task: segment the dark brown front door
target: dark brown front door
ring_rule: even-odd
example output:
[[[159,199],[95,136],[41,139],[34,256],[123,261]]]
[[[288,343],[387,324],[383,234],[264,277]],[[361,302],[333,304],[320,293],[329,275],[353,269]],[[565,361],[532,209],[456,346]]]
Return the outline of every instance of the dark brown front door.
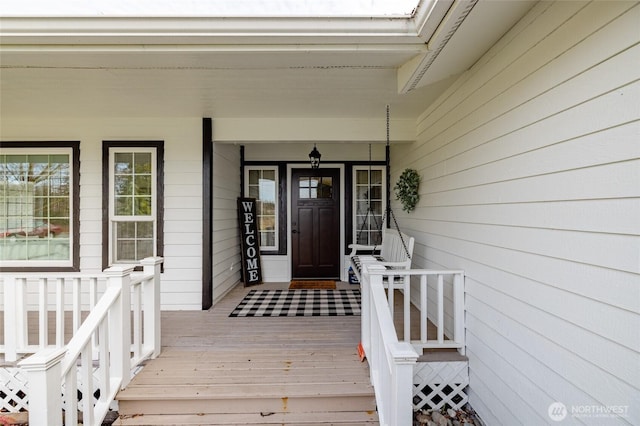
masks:
[[[339,279],[340,275],[340,169],[313,169],[292,169],[292,192],[291,196],[292,204],[291,234],[292,240],[292,278],[312,278]]]

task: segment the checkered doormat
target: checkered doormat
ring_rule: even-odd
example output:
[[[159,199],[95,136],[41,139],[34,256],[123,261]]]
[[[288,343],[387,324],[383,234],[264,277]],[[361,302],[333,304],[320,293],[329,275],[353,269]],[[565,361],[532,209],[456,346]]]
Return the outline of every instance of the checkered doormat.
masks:
[[[360,315],[360,290],[349,289],[333,290],[316,289],[312,290],[300,289],[296,290],[251,290],[229,316],[231,317],[290,316],[349,316]]]

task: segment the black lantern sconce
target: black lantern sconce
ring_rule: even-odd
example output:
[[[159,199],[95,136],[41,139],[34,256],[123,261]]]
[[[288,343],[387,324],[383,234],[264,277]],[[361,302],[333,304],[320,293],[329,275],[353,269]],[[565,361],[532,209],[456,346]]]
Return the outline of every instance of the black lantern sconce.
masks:
[[[309,157],[311,165],[312,168],[315,169],[319,168],[319,167],[321,156],[320,152],[317,149],[315,143],[314,146],[313,150],[309,153]]]

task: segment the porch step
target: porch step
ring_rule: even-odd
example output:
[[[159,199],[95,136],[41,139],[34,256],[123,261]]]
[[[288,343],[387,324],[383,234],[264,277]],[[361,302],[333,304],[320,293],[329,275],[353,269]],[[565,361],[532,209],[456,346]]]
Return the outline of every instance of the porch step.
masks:
[[[147,425],[237,425],[291,425],[318,426],[330,424],[343,426],[378,425],[378,418],[376,412],[342,412],[340,413],[271,413],[221,414],[161,415],[141,415],[128,418],[122,416],[112,425],[130,425],[134,426]]]
[[[191,425],[281,424],[293,425],[336,424],[340,425],[377,424],[377,418],[374,392],[369,382],[367,365],[360,362],[355,349],[338,348],[334,350],[308,351],[273,351],[247,354],[239,351],[165,351],[158,359],[150,361],[125,390],[117,395],[120,417],[114,425],[159,425],[172,424]]]

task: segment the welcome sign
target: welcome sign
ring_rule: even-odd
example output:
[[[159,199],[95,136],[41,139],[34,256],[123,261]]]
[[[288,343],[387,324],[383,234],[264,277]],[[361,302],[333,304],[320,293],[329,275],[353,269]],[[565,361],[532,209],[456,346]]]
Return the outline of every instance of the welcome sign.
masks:
[[[242,264],[243,280],[245,287],[262,283],[259,244],[259,236],[257,227],[256,198],[238,198],[237,204],[238,206],[238,215],[241,232]]]

